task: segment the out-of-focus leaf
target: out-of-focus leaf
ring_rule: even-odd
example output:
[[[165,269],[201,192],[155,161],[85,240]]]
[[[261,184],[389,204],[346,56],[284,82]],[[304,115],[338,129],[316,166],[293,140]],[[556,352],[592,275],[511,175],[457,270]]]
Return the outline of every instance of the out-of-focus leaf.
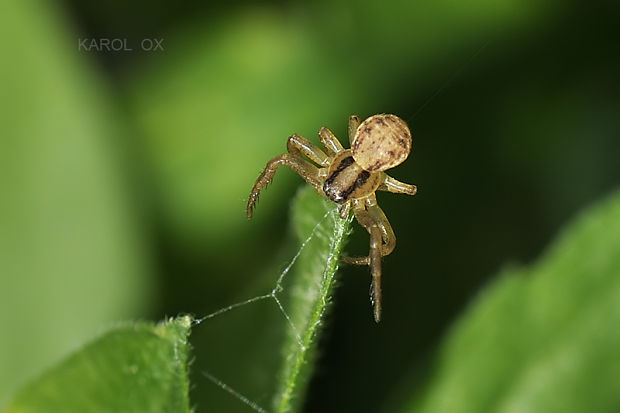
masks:
[[[156,325],[141,323],[113,328],[74,353],[68,358],[22,389],[8,408],[7,413],[104,412],[190,412],[188,393],[189,388],[187,366],[189,347],[187,339],[190,331],[191,321],[190,317],[182,317]]]
[[[119,120],[111,111],[99,80],[90,73],[89,55],[77,52],[78,39],[68,33],[62,13],[45,1],[4,1],[0,13],[0,48],[4,56],[0,65],[0,198],[0,324],[3,330],[0,345],[0,405],[4,404],[10,390],[98,331],[100,324],[134,316],[142,312],[150,292],[143,240],[131,207],[118,153],[114,149],[115,139],[120,138]]]
[[[620,381],[620,304],[620,192],[589,210],[568,227],[545,255],[530,268],[508,270],[476,300],[448,337],[440,354],[438,366],[427,392],[417,397],[404,411],[421,412],[582,412],[586,411],[615,412],[620,408],[618,385]]]

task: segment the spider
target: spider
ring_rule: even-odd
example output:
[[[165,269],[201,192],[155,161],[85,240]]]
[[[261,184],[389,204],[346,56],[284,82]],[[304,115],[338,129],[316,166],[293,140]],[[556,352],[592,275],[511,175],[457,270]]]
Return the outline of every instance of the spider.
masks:
[[[400,182],[383,172],[404,162],[410,153],[412,142],[411,134],[405,122],[397,116],[389,114],[378,114],[370,117],[361,122],[359,117],[354,115],[349,118],[348,130],[351,149],[345,149],[333,133],[327,127],[322,127],[318,132],[325,151],[302,136],[294,134],[287,139],[287,153],[277,156],[270,160],[256,181],[250,193],[246,209],[248,220],[252,215],[261,190],[265,188],[273,178],[277,169],[281,166],[289,167],[316,189],[319,194],[340,205],[339,214],[342,219],[347,218],[352,208],[357,221],[370,233],[370,250],[368,256],[356,257],[340,257],[345,262],[357,265],[369,265],[371,274],[370,294],[374,318],[377,324],[380,320],[382,311],[381,272],[381,258],[394,251],[396,239],[392,228],[382,209],[378,206],[375,192],[378,190],[413,195],[417,192],[416,186]],[[318,167],[302,157],[306,157],[319,166]]]

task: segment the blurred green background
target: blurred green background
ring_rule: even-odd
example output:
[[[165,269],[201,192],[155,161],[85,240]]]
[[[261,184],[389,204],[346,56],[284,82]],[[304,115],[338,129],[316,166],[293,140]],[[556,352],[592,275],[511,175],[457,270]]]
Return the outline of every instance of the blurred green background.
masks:
[[[184,312],[202,316],[234,302],[268,292],[293,252],[288,221],[290,201],[302,181],[289,171],[281,171],[263,195],[253,221],[247,222],[244,210],[247,193],[267,159],[285,150],[286,138],[294,131],[316,141],[318,127],[327,126],[346,143],[347,117],[352,114],[395,113],[408,122],[415,141],[409,160],[391,172],[396,178],[419,186],[416,198],[383,193],[378,197],[399,238],[395,252],[384,260],[384,322],[375,326],[368,301],[369,277],[365,268],[344,267],[304,411],[387,411],[403,394],[403,385],[414,388],[425,384],[440,338],[486,282],[507,264],[527,264],[537,257],[561,227],[581,209],[611,192],[620,183],[620,55],[618,51],[619,4],[612,2],[373,1],[169,2],[164,1],[106,2],[11,0],[0,5],[0,323],[0,406],[16,388],[104,328],[124,319],[159,319]],[[254,365],[259,360],[280,358],[280,350],[261,334],[272,323],[283,323],[280,315],[265,304],[256,304],[201,325],[191,334],[194,351],[192,400],[198,411],[246,411],[247,407],[201,376],[204,369],[266,406],[274,374]],[[81,50],[78,46],[81,39],[124,38],[132,51]],[[348,249],[362,253],[367,248],[368,235],[357,226]],[[141,51],[142,39],[163,39],[164,50]]]

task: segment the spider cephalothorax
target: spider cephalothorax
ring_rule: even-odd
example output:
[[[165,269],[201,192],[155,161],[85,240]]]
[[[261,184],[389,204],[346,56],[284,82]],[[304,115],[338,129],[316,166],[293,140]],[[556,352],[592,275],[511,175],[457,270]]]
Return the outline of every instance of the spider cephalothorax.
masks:
[[[381,316],[381,257],[390,254],[395,246],[395,235],[384,213],[377,204],[375,191],[379,190],[414,195],[417,190],[415,186],[403,183],[389,176],[384,172],[404,162],[410,152],[412,144],[411,134],[405,122],[395,115],[381,114],[372,116],[361,122],[357,116],[351,116],[349,120],[349,137],[352,149],[345,149],[331,131],[324,127],[319,130],[319,137],[326,151],[296,133],[287,140],[288,153],[280,155],[270,160],[252,188],[247,205],[247,217],[251,218],[260,192],[273,178],[278,166],[287,166],[296,172],[316,189],[318,193],[341,205],[340,216],[346,218],[352,208],[357,220],[370,234],[370,251],[368,256],[360,257],[342,257],[343,261],[354,264],[370,266],[372,278],[371,291],[375,320],[379,323]],[[320,166],[318,167],[307,161],[304,156]]]

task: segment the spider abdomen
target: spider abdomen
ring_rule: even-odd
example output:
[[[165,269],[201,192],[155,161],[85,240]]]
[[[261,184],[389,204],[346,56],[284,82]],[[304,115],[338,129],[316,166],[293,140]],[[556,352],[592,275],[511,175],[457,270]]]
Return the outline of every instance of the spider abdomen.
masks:
[[[376,190],[380,183],[380,174],[368,172],[360,167],[355,161],[350,150],[346,150],[341,153],[332,161],[323,185],[323,191],[328,198],[334,202],[339,203],[343,203],[349,200],[363,197],[368,195]]]
[[[397,116],[388,114],[380,114],[369,117],[360,124],[357,129],[351,147],[353,156],[355,160],[360,166],[369,171],[384,171],[392,168],[402,163],[408,156],[410,152],[412,144],[412,137],[406,123]]]

